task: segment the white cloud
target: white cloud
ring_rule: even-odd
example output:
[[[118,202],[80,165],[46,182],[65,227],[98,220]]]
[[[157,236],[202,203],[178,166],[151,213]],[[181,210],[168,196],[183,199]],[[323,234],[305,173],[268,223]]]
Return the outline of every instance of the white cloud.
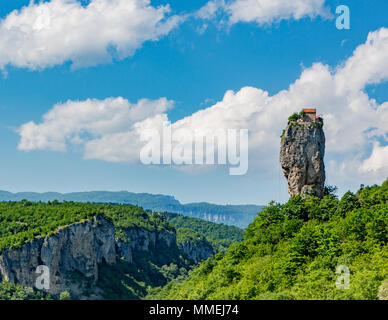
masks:
[[[80,0],[52,0],[48,2],[39,2],[31,1],[29,5],[19,10],[15,10],[0,21],[0,70],[9,64],[14,66],[32,69],[42,69],[71,61],[74,67],[90,66],[111,61],[113,56],[120,59],[130,56],[147,41],[154,41],[166,35],[181,22],[183,18],[175,15],[169,16],[170,9],[168,5],[156,7],[150,6],[150,0],[92,0],[86,6],[82,6]]]
[[[327,162],[329,174],[339,181],[346,179],[357,181],[361,177],[373,182],[384,178],[387,173],[387,148],[379,144],[383,140],[387,142],[388,130],[388,102],[379,105],[376,101],[368,96],[364,89],[369,83],[383,83],[388,77],[388,29],[383,28],[369,34],[368,40],[357,48],[349,59],[335,69],[321,63],[317,63],[304,70],[301,75],[287,90],[283,90],[272,96],[262,89],[250,87],[244,87],[237,92],[227,91],[222,100],[212,106],[173,123],[173,129],[185,128],[193,130],[198,129],[249,129],[250,171],[253,167],[257,172],[266,172],[273,176],[277,172],[279,151],[280,135],[286,124],[288,116],[304,107],[317,107],[325,121],[326,147],[327,155],[332,160]],[[44,116],[42,124],[28,123],[22,126],[19,131],[21,138],[19,148],[23,150],[43,149],[54,150],[65,150],[67,144],[81,143],[84,147],[84,157],[109,161],[135,161],[139,159],[140,146],[138,136],[147,128],[161,128],[163,121],[168,119],[165,111],[172,103],[163,99],[130,105],[128,101],[121,98],[115,99],[111,98],[103,101],[89,100],[82,102],[69,102],[56,106]],[[92,137],[83,137],[86,133]],[[368,152],[374,145],[373,152]]]
[[[53,0],[44,2],[32,0],[29,5],[8,14],[4,19],[0,19],[0,69],[4,69],[8,65],[35,70],[56,66],[70,61],[73,68],[85,67],[110,62],[113,58],[122,59],[132,55],[147,41],[156,41],[168,34],[184,20],[186,16],[170,15],[170,8],[168,4],[156,7],[152,6],[149,0],[92,0],[85,5],[79,0]],[[280,21],[284,19],[300,19],[305,17],[328,16],[328,12],[324,5],[324,0],[235,0],[231,1],[217,0],[212,0],[194,14],[195,18],[206,19],[212,19],[220,12],[227,16],[229,25],[239,22],[255,22],[261,25]],[[202,34],[208,25],[204,24],[196,30]]]
[[[325,0],[246,0],[211,0],[197,12],[197,17],[204,19],[212,19],[219,13],[225,13],[228,17],[229,24],[232,24],[240,22],[254,22],[260,25],[276,23],[282,20],[298,20],[307,17],[313,18],[319,15],[326,18],[331,16],[327,8],[324,6]]]
[[[85,146],[85,158],[100,158],[109,161],[115,158],[112,148],[117,147],[119,152],[127,153],[126,149],[137,149],[140,144],[139,137],[135,137],[137,131],[142,129],[141,124],[144,119],[144,124],[153,125],[150,119],[163,113],[173,106],[173,102],[163,98],[153,101],[146,99],[139,100],[136,104],[131,104],[127,99],[119,98],[108,98],[104,100],[90,99],[83,101],[69,101],[65,103],[56,105],[44,115],[42,123],[29,122],[21,126],[18,130],[21,137],[18,148],[25,151],[38,150],[67,151],[68,146],[77,145]],[[117,141],[112,141],[116,139],[124,143],[118,147]],[[103,154],[112,154],[111,158],[106,158]],[[134,139],[124,141],[125,137]],[[101,152],[101,143],[105,149]],[[124,160],[122,156],[118,159]],[[128,135],[121,133],[129,133]]]
[[[376,172],[384,170],[386,175],[388,175],[388,146],[383,147],[381,146],[377,143],[375,143],[371,156],[363,162],[360,168],[362,172]]]

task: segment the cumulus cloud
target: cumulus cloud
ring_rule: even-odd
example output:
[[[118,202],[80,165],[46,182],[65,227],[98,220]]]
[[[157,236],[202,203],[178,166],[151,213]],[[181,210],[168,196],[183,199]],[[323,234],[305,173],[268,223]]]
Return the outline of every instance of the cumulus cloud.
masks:
[[[197,12],[197,17],[204,19],[211,19],[215,17],[219,14],[227,14],[227,19],[229,24],[234,24],[240,22],[254,22],[260,25],[275,23],[284,20],[288,20],[292,19],[297,20],[307,17],[313,18],[319,15],[326,18],[331,16],[328,9],[324,6],[325,0],[294,0],[292,1],[286,0],[211,0]]]
[[[304,107],[316,107],[324,117],[327,142],[328,172],[339,179],[361,179],[374,182],[383,179],[388,172],[388,148],[383,145],[388,143],[388,102],[379,104],[364,91],[365,87],[372,83],[382,83],[388,79],[388,29],[382,28],[369,34],[367,41],[356,49],[351,57],[335,68],[317,62],[303,71],[300,76],[287,90],[283,90],[272,96],[267,91],[252,87],[245,87],[236,92],[230,90],[226,92],[222,100],[207,108],[199,111],[172,124],[173,130],[183,128],[191,130],[204,129],[249,129],[250,168],[273,175],[278,165],[279,137],[291,113],[300,111]],[[168,118],[165,111],[173,104],[164,98],[156,101],[145,100],[134,105],[121,98],[111,98],[103,101],[91,100],[80,102],[69,102],[56,106],[44,116],[41,124],[31,122],[24,125],[18,130],[21,136],[19,148],[23,150],[43,149],[50,150],[65,150],[67,144],[81,143],[84,147],[84,157],[112,161],[139,161],[140,144],[139,137],[144,130],[151,128],[161,129],[162,125]]]
[[[377,143],[375,143],[374,146],[371,156],[365,160],[362,164],[360,168],[362,172],[373,172],[384,171],[388,176],[388,146],[382,147],[384,146],[381,146]]]
[[[31,1],[29,5],[19,10],[15,10],[0,21],[0,70],[7,65],[32,69],[41,69],[58,65],[71,60],[73,67],[90,66],[111,61],[113,57],[120,59],[130,56],[147,41],[155,41],[166,35],[184,19],[178,15],[169,16],[170,9],[168,5],[155,7],[150,4],[150,0],[91,0],[88,4],[83,6],[79,0],[52,0],[48,2],[39,2]]]
[[[55,105],[52,109],[43,116],[43,121],[38,124],[32,121],[21,126],[18,131],[21,137],[18,148],[25,151],[36,150],[66,151],[69,147],[80,145],[85,148],[85,158],[99,158],[109,161],[132,160],[126,155],[137,151],[140,145],[140,139],[136,134],[146,128],[154,126],[153,118],[158,119],[166,111],[173,106],[173,102],[163,98],[156,100],[141,99],[137,103],[133,104],[121,97],[116,98],[108,98],[104,100],[90,99],[82,101],[68,101],[64,103]],[[122,155],[117,157],[117,152]],[[122,142],[119,146],[117,141]]]

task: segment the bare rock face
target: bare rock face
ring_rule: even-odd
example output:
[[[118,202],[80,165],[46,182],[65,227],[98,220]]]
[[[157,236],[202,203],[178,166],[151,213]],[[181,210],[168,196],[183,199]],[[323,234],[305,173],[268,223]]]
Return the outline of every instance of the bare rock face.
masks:
[[[280,162],[284,175],[288,181],[288,189],[290,196],[305,196],[309,195],[313,196],[322,197],[325,179],[324,157],[325,147],[325,136],[322,127],[322,122],[296,121],[289,121],[281,139]]]
[[[189,259],[196,263],[208,259],[211,255],[215,254],[214,253],[213,249],[210,243],[205,239],[197,241],[186,241],[180,244],[179,243],[179,248],[182,253]]]
[[[24,244],[20,247],[4,250],[0,255],[0,279],[27,287],[36,287],[36,280],[40,274],[36,272],[38,266],[47,266],[49,271],[49,288],[44,290],[50,293],[56,295],[64,291],[70,292],[72,296],[79,296],[82,300],[90,297],[84,296],[85,288],[94,288],[98,291],[94,293],[95,298],[99,298],[98,290],[95,286],[99,276],[99,264],[103,263],[112,264],[116,263],[116,257],[123,258],[129,263],[133,263],[133,255],[135,251],[146,251],[153,255],[162,247],[172,248],[176,246],[176,233],[163,230],[149,230],[137,227],[129,228],[125,231],[129,242],[124,242],[116,238],[114,225],[103,217],[99,216],[87,221],[73,224],[60,228],[55,234],[33,240]]]
[[[123,259],[129,263],[134,263],[138,252],[145,252],[150,255],[160,255],[169,252],[180,252],[195,263],[204,260],[213,255],[213,249],[210,243],[204,239],[196,241],[188,241],[178,246],[175,229],[171,230],[148,229],[135,226],[122,230],[125,234],[125,241],[115,237],[115,226],[102,215],[85,221],[61,227],[53,234],[38,238],[25,243],[19,247],[6,249],[0,253],[0,279],[27,287],[37,287],[37,281],[42,272],[37,272],[40,267],[47,267],[49,275],[48,286],[43,289],[53,295],[58,295],[62,292],[67,291],[74,297],[82,299],[101,299],[101,290],[98,286],[100,264],[105,263],[111,265],[116,263],[118,259]]]

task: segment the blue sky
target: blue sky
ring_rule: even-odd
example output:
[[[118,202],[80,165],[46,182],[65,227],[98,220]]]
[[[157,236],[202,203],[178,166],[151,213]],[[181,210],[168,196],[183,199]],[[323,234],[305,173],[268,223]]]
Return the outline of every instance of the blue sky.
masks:
[[[169,194],[184,202],[205,201],[219,203],[249,203],[264,204],[272,200],[284,201],[288,197],[286,185],[277,160],[279,145],[268,140],[272,144],[259,143],[250,147],[250,168],[245,176],[230,176],[226,168],[220,167],[209,170],[192,171],[165,167],[150,167],[131,161],[111,162],[102,156],[87,160],[81,145],[71,146],[65,151],[54,151],[48,147],[20,148],[21,126],[32,121],[37,125],[43,122],[42,117],[57,104],[64,105],[68,100],[77,101],[122,97],[135,105],[139,99],[156,100],[163,97],[174,102],[174,107],[165,112],[172,123],[186,117],[191,118],[198,110],[210,108],[219,101],[226,103],[224,96],[229,89],[236,93],[246,86],[267,91],[269,96],[276,96],[281,90],[286,90],[300,78],[303,71],[311,69],[311,77],[318,77],[325,72],[311,68],[315,62],[329,67],[330,71],[345,65],[355,54],[355,49],[364,44],[369,34],[388,27],[388,2],[383,0],[369,1],[325,1],[324,6],[333,14],[331,18],[322,13],[316,16],[286,17],[279,21],[279,16],[269,14],[270,22],[246,21],[241,16],[239,22],[233,23],[226,10],[209,19],[202,19],[194,14],[209,1],[190,0],[152,1],[149,6],[170,5],[171,11],[165,14],[164,21],[177,17],[185,17],[169,30],[157,35],[157,41],[142,40],[130,53],[126,52],[122,58],[114,47],[112,61],[96,61],[98,54],[90,49],[90,57],[83,53],[89,63],[72,66],[78,52],[56,62],[57,53],[44,55],[40,58],[25,58],[37,42],[22,37],[19,52],[15,37],[7,35],[6,22],[11,23],[9,13],[28,5],[29,1],[3,0],[0,5],[0,51],[9,52],[0,56],[3,75],[0,79],[0,135],[2,143],[0,174],[0,189],[12,191],[56,191],[63,192],[97,190],[117,190]],[[387,176],[388,152],[384,148],[388,145],[386,120],[388,95],[386,53],[380,48],[386,48],[387,38],[379,33],[376,40],[379,57],[371,61],[372,70],[363,71],[362,54],[356,60],[360,67],[348,72],[356,77],[371,72],[358,90],[377,102],[370,105],[370,117],[363,117],[366,111],[360,109],[345,131],[351,132],[357,120],[362,128],[378,127],[377,135],[354,134],[356,142],[334,127],[327,129],[329,143],[326,154],[327,182],[339,186],[341,193],[348,189],[355,190],[362,183],[381,183]],[[280,112],[269,114],[282,119],[267,128],[266,134],[281,135],[281,124],[290,112],[299,108],[295,101],[315,101],[318,107],[349,101],[349,108],[363,102],[347,99],[345,95],[339,100],[327,100],[325,95],[305,100],[293,97],[289,98],[292,102]],[[350,30],[338,30],[335,26],[335,7],[341,4],[349,5],[352,24]],[[324,115],[340,117],[347,112],[336,114],[336,110],[322,107]],[[86,38],[85,47],[92,47],[96,34],[91,32]],[[380,122],[374,123],[374,113],[380,107]],[[243,98],[250,102],[257,96],[255,92]],[[53,65],[46,65],[45,57],[54,59]],[[24,23],[33,23],[35,18],[31,15]],[[162,27],[158,25],[152,32],[158,33]],[[61,34],[66,38],[66,27]],[[135,31],[143,33],[142,26]],[[21,55],[14,59],[15,52]],[[254,113],[259,118],[265,115]],[[303,95],[303,87],[298,94]]]

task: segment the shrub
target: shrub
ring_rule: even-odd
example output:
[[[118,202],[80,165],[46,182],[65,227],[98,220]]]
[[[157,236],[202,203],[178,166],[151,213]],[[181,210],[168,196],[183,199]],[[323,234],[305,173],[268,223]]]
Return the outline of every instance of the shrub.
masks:
[[[71,295],[68,291],[64,291],[60,293],[59,299],[62,300],[71,300],[72,298],[71,299]]]

